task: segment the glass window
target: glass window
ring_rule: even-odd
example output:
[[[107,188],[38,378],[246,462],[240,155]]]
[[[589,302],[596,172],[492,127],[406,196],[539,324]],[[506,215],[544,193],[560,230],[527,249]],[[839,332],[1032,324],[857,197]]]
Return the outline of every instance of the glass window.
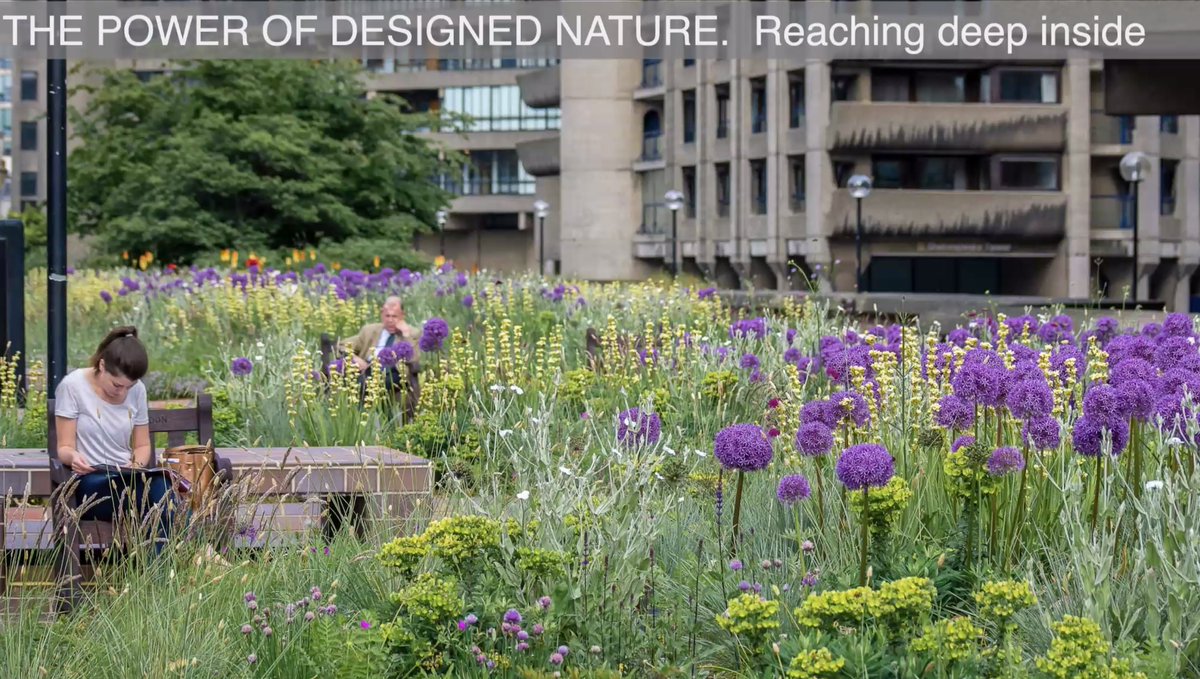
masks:
[[[756,134],[765,132],[767,128],[767,99],[766,82],[765,78],[755,78],[750,81],[751,91],[751,113],[752,133]]]
[[[683,191],[685,195],[685,203],[688,217],[694,217],[696,204],[696,168],[693,166],[684,166],[681,170],[683,185]]]
[[[1166,115],[1161,117],[1160,122],[1160,131],[1169,134],[1179,134],[1179,119],[1177,115]]]
[[[792,75],[789,80],[789,125],[792,129],[801,127],[801,122],[805,114],[805,82],[802,75]]]
[[[536,109],[526,106],[520,97],[519,87],[515,85],[499,86],[454,87],[446,88],[442,104],[443,110],[470,116],[469,131],[530,131],[559,129],[561,113],[559,108]]]
[[[999,72],[998,77],[998,102],[1038,103],[1058,103],[1058,73],[1030,70],[1009,70]]]
[[[873,164],[873,183],[875,188],[884,189],[895,189],[904,188],[905,178],[905,163],[902,159],[892,158],[890,159],[876,159]]]
[[[768,182],[766,160],[751,160],[750,167],[751,208],[754,214],[767,214],[767,190]]]
[[[23,121],[20,125],[20,149],[23,151],[36,151],[38,148],[38,124],[34,121]]]
[[[0,108],[0,132],[6,135],[11,132],[12,126],[12,109],[6,107],[4,108]]]
[[[914,77],[914,99],[918,102],[940,103],[938,102],[960,103],[966,101],[966,77],[962,74],[939,72],[925,72],[917,71]]]
[[[535,191],[535,179],[524,170],[520,163],[517,152],[511,148],[501,150],[476,150],[469,153],[468,161],[458,172],[441,178],[441,187],[447,191],[459,195],[533,195]]]
[[[666,170],[656,170],[648,172],[641,173],[643,215],[642,220],[642,231],[646,233],[662,233],[664,229],[670,222],[669,210],[665,207],[666,175]]]
[[[805,180],[805,161],[804,156],[793,156],[789,158],[790,180],[790,198],[791,208],[793,212],[803,212],[805,205],[805,197],[806,193]]]
[[[1059,162],[1057,158],[1008,158],[998,160],[998,174],[997,189],[1045,190],[1052,191],[1059,189]]]
[[[696,104],[696,94],[695,90],[690,89],[683,91],[682,96],[683,132],[683,139],[684,143],[691,143],[695,142],[697,117]]]
[[[37,195],[38,191],[38,176],[36,172],[22,172],[20,175],[20,192],[22,197],[32,197]]]
[[[716,134],[717,138],[724,138],[728,136],[729,120],[729,93],[728,86],[716,86],[717,125]]]
[[[24,101],[36,101],[38,98],[38,73],[35,71],[22,71],[21,76],[21,99]]]
[[[728,216],[730,207],[730,169],[728,163],[719,163],[715,165],[716,188],[716,192],[718,216]]]
[[[873,72],[871,80],[872,100],[879,102],[906,102],[910,100],[910,77],[908,73],[898,71],[880,70]]]
[[[11,101],[12,77],[11,73],[0,73],[0,101]]]
[[[858,76],[853,74],[842,74],[832,76],[832,99],[835,101],[850,101],[856,99],[856,95]]]
[[[1160,160],[1160,215],[1174,215],[1176,203],[1176,182],[1178,161]]]
[[[915,158],[917,188],[927,190],[953,190],[965,188],[965,162],[964,158],[946,157]]]

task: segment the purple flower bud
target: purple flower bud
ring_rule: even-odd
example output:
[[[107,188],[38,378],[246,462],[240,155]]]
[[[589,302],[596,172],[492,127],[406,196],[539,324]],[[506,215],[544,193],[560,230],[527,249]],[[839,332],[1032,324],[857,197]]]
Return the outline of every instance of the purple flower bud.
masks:
[[[251,654],[247,656],[247,660],[248,664],[256,664],[258,659],[256,654],[251,653]]]
[[[565,658],[559,653],[555,653],[550,656],[549,661],[552,665],[558,666],[562,664]]]
[[[532,633],[535,635],[539,635],[543,634],[544,630],[543,626],[540,624],[534,624],[532,628]]]
[[[742,570],[743,566],[742,562],[738,559],[734,559],[729,562],[729,569],[735,572]]]
[[[248,635],[253,631],[253,627],[249,624],[245,624],[241,627],[241,631],[243,635]]]
[[[465,619],[469,625],[474,625],[478,622],[478,618],[473,614],[468,614]]]
[[[743,592],[748,592],[751,588],[751,584],[747,581],[743,580],[739,582],[738,588]]]
[[[521,652],[527,651],[530,647],[528,643],[522,641],[516,645],[516,651]]]
[[[539,604],[543,610],[547,609],[551,606],[552,602],[551,598],[548,596],[544,596],[539,599]]]
[[[531,635],[523,630],[517,633],[517,639],[523,642],[528,640]]]
[[[312,611],[307,611],[304,616],[304,620],[307,622],[311,622],[315,619],[315,615]]]
[[[565,657],[569,654],[570,650],[566,645],[561,645],[557,650],[558,653]]]
[[[264,636],[269,637],[273,635],[273,631],[271,627],[267,626],[263,626],[262,632]]]
[[[801,546],[803,553],[811,553],[815,550],[815,546],[813,542],[809,540],[804,540]]]

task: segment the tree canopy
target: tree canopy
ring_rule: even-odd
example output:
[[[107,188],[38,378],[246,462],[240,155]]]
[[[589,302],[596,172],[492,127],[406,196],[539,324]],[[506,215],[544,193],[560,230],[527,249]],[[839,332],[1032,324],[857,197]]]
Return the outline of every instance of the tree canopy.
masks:
[[[439,126],[432,114],[410,112],[402,100],[386,96],[367,98],[357,65],[333,62],[228,60],[180,63],[170,72],[144,80],[129,70],[106,69],[93,72],[93,84],[80,87],[89,96],[82,110],[72,111],[72,132],[81,145],[71,152],[69,175],[71,228],[96,237],[97,245],[107,253],[153,251],[158,261],[187,263],[206,251],[230,247],[268,251],[352,240],[378,241],[388,248],[383,259],[393,263],[412,261],[411,236],[436,225],[436,212],[453,198],[432,180],[458,162],[456,153],[444,150],[419,131]]]

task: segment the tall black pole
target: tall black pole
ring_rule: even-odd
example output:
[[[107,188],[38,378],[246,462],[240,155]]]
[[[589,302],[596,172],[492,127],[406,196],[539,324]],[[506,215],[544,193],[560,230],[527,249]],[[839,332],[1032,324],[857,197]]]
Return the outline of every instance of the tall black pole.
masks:
[[[1132,296],[1135,303],[1139,301],[1139,226],[1138,203],[1138,182],[1130,181],[1129,186],[1130,205],[1132,213],[1133,243],[1133,257]]]
[[[857,212],[856,234],[855,238],[856,242],[856,293],[860,293],[864,292],[863,270],[862,263],[862,244],[863,234],[862,211],[862,198],[856,198]]]
[[[538,215],[539,225],[538,239],[539,245],[539,255],[538,259],[539,263],[538,275],[545,275],[545,268],[544,264],[545,260],[544,255],[545,225],[545,215]]]
[[[445,224],[443,223],[439,225],[439,255],[445,258]]]
[[[671,243],[671,254],[670,265],[672,276],[678,276],[677,263],[677,216],[678,210],[671,210],[672,220]]]
[[[48,115],[47,134],[48,138],[47,151],[48,184],[47,188],[48,252],[48,393],[53,394],[66,372],[67,348],[67,289],[66,266],[67,212],[67,89],[67,63],[61,47],[50,53],[56,58],[49,58],[47,65],[47,109]]]

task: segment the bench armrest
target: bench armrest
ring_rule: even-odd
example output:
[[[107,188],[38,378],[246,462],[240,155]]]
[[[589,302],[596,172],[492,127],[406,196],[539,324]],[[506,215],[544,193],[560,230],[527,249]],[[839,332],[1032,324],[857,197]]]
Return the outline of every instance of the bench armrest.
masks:
[[[50,478],[52,486],[62,485],[70,481],[75,474],[61,463],[61,461],[53,458],[49,460]]]
[[[214,464],[216,467],[216,478],[223,482],[231,482],[234,478],[234,472],[232,463],[228,458],[214,454]]]

